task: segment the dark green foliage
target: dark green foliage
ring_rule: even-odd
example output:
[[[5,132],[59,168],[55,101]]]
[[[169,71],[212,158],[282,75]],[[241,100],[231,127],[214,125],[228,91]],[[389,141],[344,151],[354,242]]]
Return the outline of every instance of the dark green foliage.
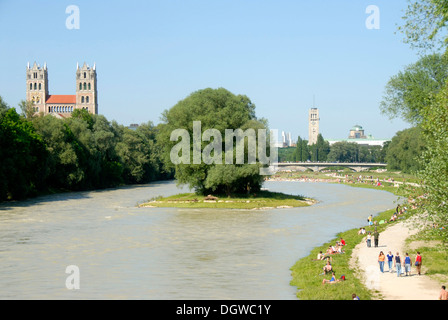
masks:
[[[330,147],[329,142],[324,140],[323,136],[320,134],[318,134],[317,140],[316,144],[309,146],[310,160],[314,162],[319,161],[319,162],[323,162],[327,160],[327,157],[330,151]]]
[[[448,57],[441,54],[432,54],[423,57],[415,63],[408,66],[390,79],[385,88],[385,94],[380,104],[380,108],[383,114],[387,114],[391,118],[400,118],[412,124],[419,124],[422,120],[422,115],[423,109],[431,103],[434,97],[441,89],[445,87],[445,83],[448,78]]]
[[[44,177],[43,173],[47,156],[47,152],[43,140],[36,132],[32,124],[21,117],[14,108],[8,110],[3,109],[0,114],[0,200],[11,199],[22,199],[36,194],[44,184]]]
[[[24,198],[53,190],[85,190],[112,187],[124,184],[143,183],[172,177],[171,171],[163,171],[160,153],[156,148],[157,142],[156,130],[151,123],[143,124],[135,131],[114,122],[110,123],[104,116],[91,114],[84,110],[76,110],[71,118],[59,119],[49,115],[30,116],[20,115],[0,98],[0,201]]]
[[[235,143],[233,149],[234,161],[230,164],[224,164],[225,146],[225,130],[230,129],[234,130],[239,129],[244,130],[253,129],[257,135],[258,129],[267,129],[264,121],[255,119],[255,105],[245,95],[235,95],[223,88],[214,89],[209,88],[197,91],[164,112],[162,117],[163,123],[160,127],[160,138],[166,166],[175,170],[175,176],[180,184],[186,184],[200,194],[219,193],[223,192],[229,195],[233,193],[241,193],[259,191],[263,179],[259,172],[259,166],[254,164],[248,164],[247,157],[247,150],[248,144],[245,140],[244,163],[236,163],[235,156]],[[193,145],[193,121],[201,121],[201,136],[207,129],[216,129],[222,137],[222,160],[218,158],[218,163],[208,163],[193,161],[194,150]],[[171,162],[170,153],[172,149],[178,142],[170,141],[170,136],[173,131],[178,129],[185,130],[189,133],[190,140],[187,147],[190,151],[190,162],[175,164]],[[200,152],[212,142],[201,141]]]
[[[425,143],[424,143],[420,128],[416,127],[397,132],[388,146],[386,157],[386,161],[388,165],[388,170],[399,170],[406,173],[414,173],[420,169],[421,169],[419,159],[425,149]]]
[[[333,144],[330,149],[327,159],[328,162],[349,162],[372,163],[379,163],[384,162],[384,154],[383,149],[379,146],[374,146],[360,145],[353,142],[342,141]]]

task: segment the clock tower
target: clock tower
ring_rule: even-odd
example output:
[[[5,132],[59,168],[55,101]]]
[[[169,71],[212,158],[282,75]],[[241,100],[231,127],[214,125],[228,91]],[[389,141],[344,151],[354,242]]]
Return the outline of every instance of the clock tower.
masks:
[[[317,143],[317,138],[319,134],[319,120],[320,122],[319,114],[319,110],[316,108],[311,108],[309,111],[309,134],[308,145],[312,145]]]

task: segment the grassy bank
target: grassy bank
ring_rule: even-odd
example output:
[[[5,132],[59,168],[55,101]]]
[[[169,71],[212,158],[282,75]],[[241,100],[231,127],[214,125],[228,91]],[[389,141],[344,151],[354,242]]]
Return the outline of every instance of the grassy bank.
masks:
[[[355,275],[357,270],[350,269],[350,261],[352,252],[356,245],[360,243],[365,235],[358,235],[359,229],[353,229],[339,233],[336,238],[320,246],[313,249],[309,255],[301,259],[291,268],[292,276],[291,285],[298,288],[297,297],[302,300],[350,300],[353,292],[367,300],[372,299],[372,292],[365,287]],[[322,284],[323,279],[330,279],[330,275],[323,275],[323,267],[326,261],[316,260],[317,255],[321,250],[324,254],[328,247],[335,244],[341,238],[345,239],[344,253],[331,255],[332,265],[338,279],[344,274],[347,280],[333,284]],[[379,214],[373,220],[378,222],[382,220],[389,220],[394,210],[392,209]],[[382,232],[386,227],[397,222],[392,223],[377,225],[378,232]],[[374,227],[366,225],[365,228],[367,232],[373,232]]]
[[[355,275],[358,271],[350,268],[350,260],[353,249],[361,242],[365,235],[358,235],[359,229],[353,229],[339,233],[336,238],[316,248],[307,256],[301,259],[291,268],[292,276],[291,285],[298,287],[297,297],[302,300],[350,300],[353,292],[367,300],[372,299],[375,293],[365,287]],[[441,282],[448,282],[448,248],[441,243],[440,239],[429,227],[423,231],[411,237],[406,240],[407,250],[420,251],[425,260],[422,268],[425,274]],[[403,175],[399,173],[369,173],[362,174],[373,175],[373,179],[379,178],[381,182],[380,186],[368,181],[357,181],[356,177],[349,175],[345,179],[338,182],[354,187],[368,188],[387,191],[399,196],[405,196],[406,192],[404,187],[396,187],[394,182],[390,182],[391,178],[396,182],[418,182],[415,178],[409,175]],[[332,264],[338,278],[342,275],[346,275],[346,281],[333,284],[322,285],[322,279],[331,277],[322,275],[324,262],[315,260],[320,251],[325,252],[330,245],[334,245],[341,237],[346,240],[345,253],[332,255]],[[398,221],[377,225],[378,233],[384,231],[388,226],[398,223],[413,213],[409,212],[401,216]],[[382,220],[389,220],[395,210],[391,209],[377,215],[373,220],[378,223]],[[368,226],[366,221],[365,228],[367,232],[375,230],[373,226]],[[313,177],[315,173],[306,173],[305,177]],[[322,172],[318,176],[322,179]]]
[[[313,199],[306,198],[300,195],[289,195],[277,192],[265,191],[264,190],[250,195],[245,194],[234,195],[231,197],[224,195],[215,195],[206,197],[192,193],[179,194],[168,197],[158,197],[140,205],[140,207],[166,207],[189,208],[216,208],[239,209],[261,209],[276,208],[299,207],[309,206],[314,203]]]

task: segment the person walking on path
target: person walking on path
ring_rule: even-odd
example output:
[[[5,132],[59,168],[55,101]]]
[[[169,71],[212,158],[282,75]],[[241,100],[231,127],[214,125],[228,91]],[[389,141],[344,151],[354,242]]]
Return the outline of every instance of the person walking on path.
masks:
[[[442,288],[440,292],[439,299],[440,300],[448,300],[448,292],[446,291],[446,287],[444,286],[442,286]]]
[[[379,235],[378,231],[375,230],[374,235],[374,246],[377,247],[378,247]]]
[[[369,232],[367,236],[367,241],[366,239],[367,244],[367,248],[368,246],[370,249],[371,245],[371,232]]]
[[[404,263],[406,276],[411,275],[411,260],[408,253],[406,253],[406,255]]]
[[[392,272],[393,264],[393,257],[394,257],[392,253],[391,252],[390,250],[388,254],[387,253],[388,264],[389,270],[387,271]]]
[[[401,273],[401,256],[400,258],[398,251],[395,256],[395,260],[394,264],[396,268],[397,273],[397,277],[400,277]]]
[[[418,275],[421,275],[421,268],[422,262],[422,258],[419,251],[418,253],[417,251],[417,255],[415,260],[415,264],[417,271]]]
[[[385,256],[382,250],[379,255],[378,259],[380,270],[383,274],[384,272],[384,266],[385,260]]]

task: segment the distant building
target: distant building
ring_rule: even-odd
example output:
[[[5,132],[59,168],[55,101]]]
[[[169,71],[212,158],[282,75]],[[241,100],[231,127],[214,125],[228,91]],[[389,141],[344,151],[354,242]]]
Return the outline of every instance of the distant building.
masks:
[[[292,140],[292,136],[290,132],[288,133],[284,133],[286,132],[282,131],[282,139],[280,145],[280,147],[290,147],[294,145],[294,144]]]
[[[51,114],[57,117],[70,117],[72,112],[77,109],[84,109],[93,114],[98,114],[97,74],[95,63],[91,69],[85,62],[81,68],[77,64],[76,73],[76,94],[72,95],[54,95],[49,93],[48,69],[46,63],[41,67],[35,63],[31,68],[28,62],[26,73],[26,100],[33,102],[35,113]]]
[[[139,124],[131,124],[127,127],[130,129],[136,131],[139,126]]]
[[[319,134],[319,120],[320,122],[319,114],[319,110],[316,108],[311,108],[309,111],[309,132],[308,145],[312,145],[317,143],[317,138]]]
[[[331,140],[325,140],[329,142],[330,146],[335,143],[338,142],[344,142],[342,141],[356,143],[360,145],[375,146],[382,146],[388,141],[390,141],[390,139],[376,139],[371,135],[366,135],[364,130],[361,125],[356,125],[351,128],[349,135],[347,139]]]
[[[350,130],[350,133],[348,137],[350,139],[365,139],[367,138],[364,133],[364,128],[363,130],[362,126],[356,125]]]

